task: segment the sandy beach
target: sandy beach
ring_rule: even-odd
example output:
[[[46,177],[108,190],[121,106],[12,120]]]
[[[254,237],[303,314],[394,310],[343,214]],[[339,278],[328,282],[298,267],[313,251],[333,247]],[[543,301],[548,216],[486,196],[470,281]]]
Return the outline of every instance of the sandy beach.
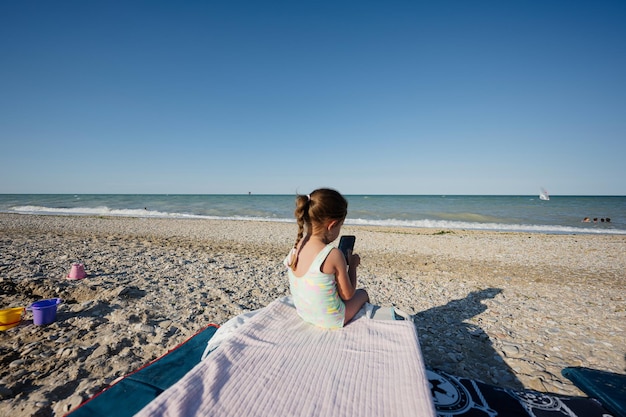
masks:
[[[295,240],[296,224],[263,222],[0,214],[0,308],[26,306],[40,299],[62,297],[56,323],[36,327],[29,312],[19,326],[0,332],[0,415],[23,416],[61,416],[120,377],[164,354],[210,323],[221,324],[238,313],[263,307],[276,298],[288,294],[288,282],[282,261]],[[360,285],[367,289],[375,305],[393,306],[414,315],[426,365],[500,386],[583,396],[560,372],[566,366],[581,366],[621,373],[626,369],[626,235],[554,235],[453,230],[346,227],[341,232],[358,236],[355,251],[361,255]],[[83,262],[88,277],[77,282],[65,279],[73,262]]]

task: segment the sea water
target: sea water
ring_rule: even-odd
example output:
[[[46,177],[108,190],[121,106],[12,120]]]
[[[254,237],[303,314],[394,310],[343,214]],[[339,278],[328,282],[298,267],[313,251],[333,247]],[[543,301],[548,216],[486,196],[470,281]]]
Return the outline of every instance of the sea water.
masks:
[[[626,196],[552,196],[550,200],[544,201],[535,196],[415,195],[347,195],[349,209],[346,224],[442,229],[459,229],[559,233],[626,234]],[[77,215],[176,218],[250,220],[285,222],[294,222],[295,195],[128,195],[124,194],[106,195],[69,195],[20,194],[16,195],[0,195],[0,212],[28,214]],[[590,217],[590,222],[581,222],[586,217]]]

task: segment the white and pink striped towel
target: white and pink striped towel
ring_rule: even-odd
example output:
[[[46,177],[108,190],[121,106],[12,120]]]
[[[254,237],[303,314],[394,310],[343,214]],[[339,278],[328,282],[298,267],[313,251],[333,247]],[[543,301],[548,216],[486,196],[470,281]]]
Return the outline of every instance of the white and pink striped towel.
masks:
[[[434,409],[416,332],[412,321],[388,321],[372,320],[361,314],[343,329],[327,330],[315,327],[302,321],[289,303],[279,298],[248,320],[184,377],[140,411],[137,416],[348,416],[412,416],[435,416]]]

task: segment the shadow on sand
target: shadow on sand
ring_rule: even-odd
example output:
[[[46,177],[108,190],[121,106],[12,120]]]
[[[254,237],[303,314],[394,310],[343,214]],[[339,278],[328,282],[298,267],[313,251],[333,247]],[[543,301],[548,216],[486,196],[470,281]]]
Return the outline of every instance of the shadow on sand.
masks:
[[[503,291],[496,288],[491,288],[469,293],[465,298],[451,301],[445,305],[434,307],[416,314],[415,318],[425,363],[427,367],[441,370],[462,377],[479,380],[486,383],[514,389],[523,389],[523,384],[517,379],[509,366],[503,361],[500,353],[496,350],[488,336],[477,324],[470,323],[472,318],[486,311],[488,307],[481,301],[494,298]]]

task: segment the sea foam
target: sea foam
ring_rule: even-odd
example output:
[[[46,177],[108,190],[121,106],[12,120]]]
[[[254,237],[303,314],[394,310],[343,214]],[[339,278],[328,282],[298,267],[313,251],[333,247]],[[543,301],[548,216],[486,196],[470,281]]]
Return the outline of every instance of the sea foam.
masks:
[[[472,222],[448,220],[434,220],[430,219],[418,220],[378,219],[365,219],[359,218],[353,219],[348,217],[345,222],[346,225],[436,229],[471,230],[562,234],[607,234],[626,235],[626,230],[603,228],[596,228],[550,225],[514,224],[509,224],[493,222]],[[223,216],[215,215],[205,215],[175,212],[175,213],[144,209],[113,209],[106,206],[58,208],[30,205],[12,207],[10,211],[23,214],[56,215],[107,216],[153,218],[202,219],[215,220],[250,221],[277,222],[295,222],[290,218],[283,218],[256,216],[228,215]]]

